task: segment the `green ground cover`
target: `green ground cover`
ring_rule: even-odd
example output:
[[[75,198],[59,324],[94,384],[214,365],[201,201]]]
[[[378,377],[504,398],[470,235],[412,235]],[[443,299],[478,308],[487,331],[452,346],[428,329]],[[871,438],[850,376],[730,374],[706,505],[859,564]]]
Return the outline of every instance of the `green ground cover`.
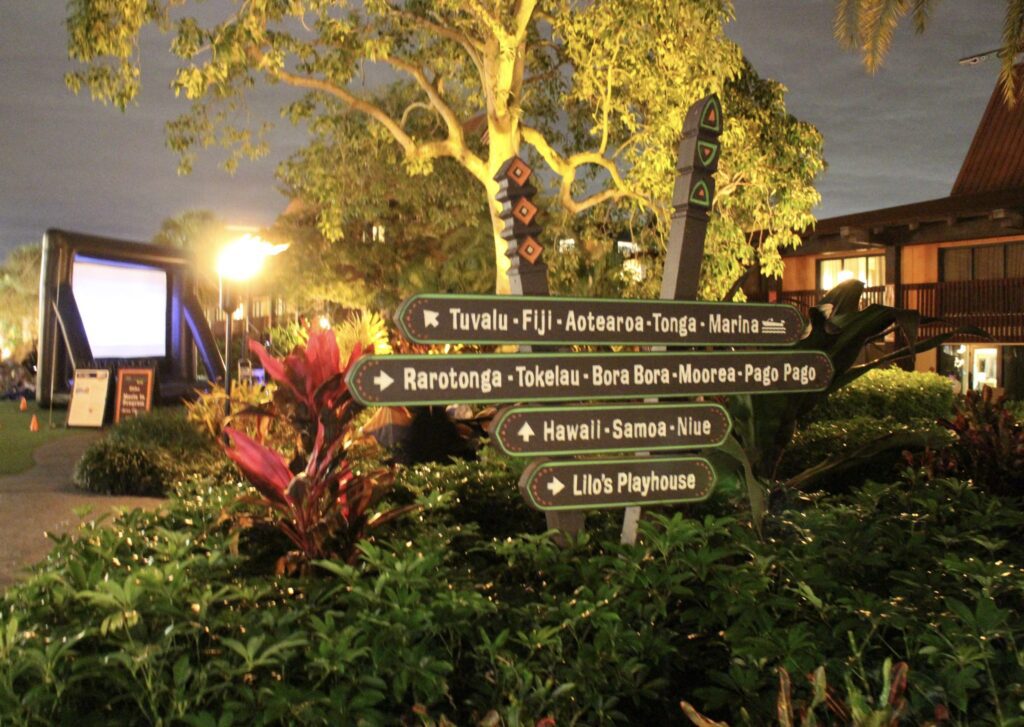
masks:
[[[31,468],[34,464],[33,453],[40,445],[67,435],[73,431],[64,427],[64,411],[54,414],[54,428],[48,427],[48,412],[38,410],[34,404],[30,404],[27,412],[19,412],[19,401],[1,401],[0,406],[0,476],[20,473]],[[40,432],[29,432],[30,419],[34,413],[39,417]]]

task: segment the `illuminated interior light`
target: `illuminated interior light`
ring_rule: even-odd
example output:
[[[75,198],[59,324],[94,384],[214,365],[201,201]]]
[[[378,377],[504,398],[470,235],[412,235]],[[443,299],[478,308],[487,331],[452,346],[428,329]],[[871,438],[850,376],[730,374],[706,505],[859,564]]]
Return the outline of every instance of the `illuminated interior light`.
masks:
[[[319,319],[319,325],[321,329],[325,330],[329,329],[331,324],[330,320],[327,315],[322,315]]]

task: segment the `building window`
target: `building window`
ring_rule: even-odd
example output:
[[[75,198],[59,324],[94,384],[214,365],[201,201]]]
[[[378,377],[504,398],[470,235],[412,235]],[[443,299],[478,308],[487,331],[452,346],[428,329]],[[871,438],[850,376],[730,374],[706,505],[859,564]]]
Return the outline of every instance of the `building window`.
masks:
[[[1006,278],[1024,278],[1024,243],[1015,243],[970,247],[950,248],[941,250],[941,281],[946,282],[973,280],[986,280]]]
[[[824,259],[819,261],[818,278],[819,288],[823,290],[829,290],[839,284],[848,280],[855,279],[862,281],[867,287],[876,287],[885,285],[884,272],[884,256],[880,255]]]

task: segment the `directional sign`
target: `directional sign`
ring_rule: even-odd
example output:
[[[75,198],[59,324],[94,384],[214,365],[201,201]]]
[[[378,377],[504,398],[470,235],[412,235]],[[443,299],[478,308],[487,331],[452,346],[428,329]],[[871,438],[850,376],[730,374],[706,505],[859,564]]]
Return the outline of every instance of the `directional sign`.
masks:
[[[804,322],[798,310],[791,305],[771,304],[718,303],[678,301],[489,296],[417,295],[405,301],[396,313],[396,322],[406,337],[418,343],[542,344],[557,345],[592,344],[692,346],[696,345],[765,346],[791,345],[799,339],[804,329]]]
[[[549,511],[658,505],[699,501],[709,497],[715,482],[715,473],[709,461],[699,457],[634,457],[602,460],[538,461],[526,468],[519,482],[520,490],[526,502],[538,510]]]
[[[403,405],[491,402],[619,400],[652,397],[681,397],[708,394],[804,392],[825,390],[834,370],[828,356],[819,351],[757,352],[645,353],[612,354],[600,353],[475,355],[400,355],[363,357],[356,362],[346,379],[354,397],[364,405],[396,404]]]
[[[663,451],[721,445],[731,429],[731,421],[724,407],[716,404],[668,404],[645,404],[551,407],[517,406],[501,411],[492,426],[492,433],[502,450],[513,456],[594,454],[599,453]]]

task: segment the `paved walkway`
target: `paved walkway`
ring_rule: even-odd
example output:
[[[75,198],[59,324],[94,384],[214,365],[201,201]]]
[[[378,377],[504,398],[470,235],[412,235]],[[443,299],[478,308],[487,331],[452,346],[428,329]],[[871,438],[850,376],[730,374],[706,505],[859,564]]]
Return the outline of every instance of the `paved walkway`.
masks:
[[[97,431],[70,436],[44,444],[33,453],[37,465],[29,471],[15,475],[0,477],[0,590],[26,575],[25,567],[44,558],[51,548],[52,542],[46,537],[45,532],[62,533],[76,529],[81,520],[72,510],[85,506],[92,506],[91,519],[119,507],[155,507],[164,500],[155,498],[99,495],[75,488],[70,481],[75,464],[88,445],[101,436]]]

